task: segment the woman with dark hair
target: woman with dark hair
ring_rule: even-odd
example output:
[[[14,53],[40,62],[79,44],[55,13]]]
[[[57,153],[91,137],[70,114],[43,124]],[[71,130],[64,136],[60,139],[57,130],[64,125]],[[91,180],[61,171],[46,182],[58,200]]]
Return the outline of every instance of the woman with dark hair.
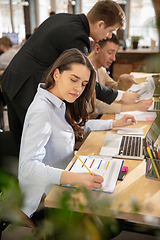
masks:
[[[79,139],[83,137],[83,132],[88,132],[92,130],[106,130],[114,127],[125,126],[136,123],[134,116],[126,115],[121,119],[117,121],[108,120],[88,120],[89,106],[94,110],[95,92],[95,85],[96,81],[94,68],[88,59],[83,53],[76,49],[72,49],[64,51],[51,67],[45,77],[45,84],[40,84],[36,95],[27,112],[24,125],[21,142],[19,165],[19,179],[20,187],[25,197],[23,210],[26,215],[30,216],[36,211],[43,194],[48,194],[54,184],[70,184],[75,185],[79,183],[90,189],[94,189],[101,188],[103,180],[101,176],[97,175],[92,176],[88,173],[75,173],[64,170],[74,155],[74,151],[75,137]]]

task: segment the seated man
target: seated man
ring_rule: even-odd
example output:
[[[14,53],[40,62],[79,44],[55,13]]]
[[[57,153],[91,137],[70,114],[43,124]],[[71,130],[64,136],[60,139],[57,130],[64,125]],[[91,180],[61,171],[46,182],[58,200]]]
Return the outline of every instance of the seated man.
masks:
[[[112,34],[112,38],[100,41],[97,43],[95,42],[93,46],[92,52],[90,53],[88,57],[94,66],[97,71],[97,80],[100,84],[113,88],[125,91],[129,89],[133,84],[138,84],[135,80],[133,75],[128,74],[124,74],[120,75],[118,81],[114,81],[107,73],[106,68],[110,68],[109,67],[116,59],[116,54],[118,50],[119,41],[115,34]],[[132,111],[136,110],[143,111],[147,111],[148,109],[151,105],[153,100],[151,98],[150,100],[146,100],[140,101],[136,103],[131,104],[127,104],[113,103],[110,105],[98,100],[96,100],[96,110],[94,114],[94,116],[96,116],[105,113],[118,113],[128,111]]]
[[[17,50],[12,48],[12,43],[9,38],[5,36],[5,37],[0,38],[0,50],[2,53],[0,56],[0,70],[5,70],[14,56],[17,52]]]

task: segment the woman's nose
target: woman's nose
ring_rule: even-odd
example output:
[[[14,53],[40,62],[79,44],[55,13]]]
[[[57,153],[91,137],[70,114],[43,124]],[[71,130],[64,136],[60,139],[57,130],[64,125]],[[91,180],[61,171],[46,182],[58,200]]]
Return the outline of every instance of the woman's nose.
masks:
[[[82,83],[77,83],[76,87],[75,85],[75,89],[77,92],[81,92],[82,90]]]

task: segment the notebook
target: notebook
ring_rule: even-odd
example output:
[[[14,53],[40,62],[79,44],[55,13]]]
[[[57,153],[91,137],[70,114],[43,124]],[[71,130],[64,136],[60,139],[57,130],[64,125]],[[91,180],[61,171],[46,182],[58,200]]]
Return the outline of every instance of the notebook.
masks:
[[[147,133],[146,137],[142,136],[132,135],[133,136],[128,135],[112,134],[107,134],[100,152],[100,155],[110,156],[118,158],[123,158],[140,160],[144,159],[144,152],[146,149],[146,141],[153,145],[157,139],[160,133],[160,113],[158,113],[156,118],[152,124],[148,132]]]
[[[104,181],[102,185],[102,188],[100,189],[95,190],[95,191],[100,190],[107,193],[113,193],[113,192],[115,188],[120,171],[124,161],[121,159],[115,159],[111,157],[95,155],[88,155],[90,156],[83,155],[78,156],[81,158],[81,159],[93,174],[97,174],[101,175],[104,179]],[[80,173],[84,172],[88,172],[88,171],[78,158],[77,158],[73,165],[72,166],[69,171]]]

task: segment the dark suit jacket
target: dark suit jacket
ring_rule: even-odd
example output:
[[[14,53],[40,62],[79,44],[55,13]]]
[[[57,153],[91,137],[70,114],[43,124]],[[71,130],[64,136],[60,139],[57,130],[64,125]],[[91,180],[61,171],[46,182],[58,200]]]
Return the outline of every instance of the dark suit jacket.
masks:
[[[63,14],[56,14],[49,18],[44,21],[22,47],[12,60],[7,68],[4,73],[1,79],[2,88],[8,96],[10,100],[13,100],[22,106],[27,109],[33,99],[35,94],[37,90],[38,83],[42,81],[43,74],[47,68],[51,66],[63,51],[70,48],[77,48],[87,55],[90,49],[90,42],[89,37],[90,31],[88,21],[85,15],[83,14],[76,15],[72,14]],[[106,102],[109,103],[113,102],[117,95],[117,90],[109,89],[111,88],[104,87],[97,83],[96,90],[97,98]]]

